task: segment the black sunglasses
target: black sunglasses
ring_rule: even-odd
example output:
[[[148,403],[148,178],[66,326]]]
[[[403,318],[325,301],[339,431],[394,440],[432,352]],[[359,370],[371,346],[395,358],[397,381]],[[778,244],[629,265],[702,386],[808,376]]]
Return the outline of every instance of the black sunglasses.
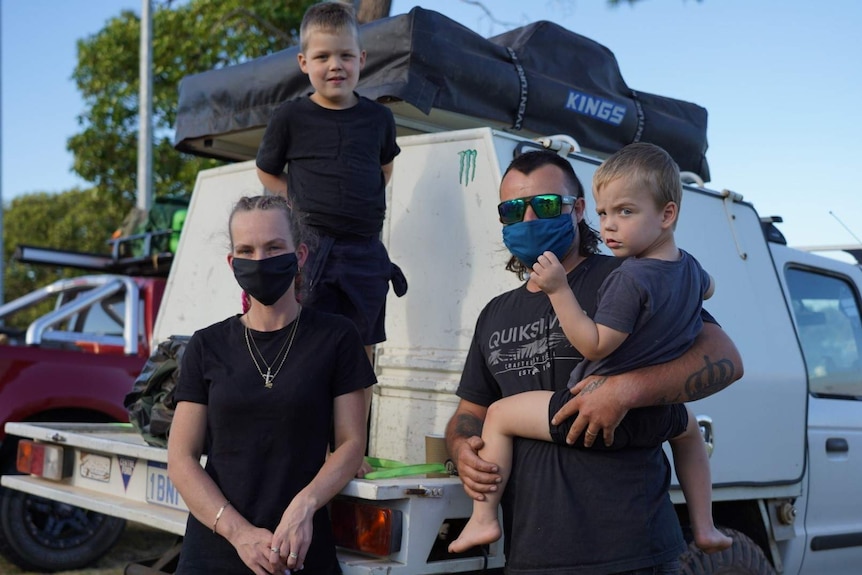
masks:
[[[498,208],[501,224],[511,224],[523,221],[528,203],[531,206],[537,217],[543,219],[557,217],[562,213],[562,206],[566,204],[570,205],[574,204],[576,198],[570,195],[550,194],[542,194],[533,196],[509,200],[499,203]]]

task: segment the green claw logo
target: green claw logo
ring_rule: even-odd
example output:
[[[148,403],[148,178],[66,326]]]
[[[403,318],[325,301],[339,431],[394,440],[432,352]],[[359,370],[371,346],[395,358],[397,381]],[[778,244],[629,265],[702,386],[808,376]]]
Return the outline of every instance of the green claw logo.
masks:
[[[460,160],[459,182],[466,186],[475,179],[476,171],[477,150],[473,149],[468,149],[458,153]]]

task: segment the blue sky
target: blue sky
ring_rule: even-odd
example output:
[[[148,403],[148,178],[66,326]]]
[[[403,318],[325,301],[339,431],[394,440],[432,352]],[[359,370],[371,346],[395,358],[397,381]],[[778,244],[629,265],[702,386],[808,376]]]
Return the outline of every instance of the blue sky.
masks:
[[[480,7],[461,0],[440,0],[418,4],[440,12],[486,36],[539,20],[550,20],[605,45],[615,54],[626,82],[633,89],[694,102],[708,109],[709,160],[713,189],[730,188],[755,205],[760,215],[782,215],[786,221],[781,227],[791,245],[855,244],[852,233],[862,239],[862,186],[854,168],[860,165],[862,122],[862,43],[857,39],[862,26],[862,3],[855,0],[701,0],[644,0],[632,6],[609,7],[604,0],[485,0],[495,19],[490,19]],[[71,172],[72,157],[65,149],[66,140],[78,131],[77,118],[84,106],[70,78],[76,62],[76,40],[98,32],[109,18],[128,8],[140,12],[141,0],[3,0],[0,8],[2,52],[2,193],[4,202],[24,192],[65,190],[75,185],[87,186]],[[416,1],[393,0],[392,14],[407,12]]]

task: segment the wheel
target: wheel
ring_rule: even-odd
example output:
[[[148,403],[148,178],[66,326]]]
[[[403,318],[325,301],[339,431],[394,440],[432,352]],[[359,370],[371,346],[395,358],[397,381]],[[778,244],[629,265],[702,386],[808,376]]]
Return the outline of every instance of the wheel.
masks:
[[[734,540],[731,547],[721,552],[706,555],[691,542],[688,549],[680,558],[682,568],[681,573],[685,575],[776,575],[776,572],[763,553],[760,547],[744,534],[733,529],[721,528],[720,530]]]
[[[38,497],[12,489],[1,489],[0,494],[0,552],[10,561],[26,571],[50,572],[80,569],[102,558],[119,538],[125,526],[124,520]]]

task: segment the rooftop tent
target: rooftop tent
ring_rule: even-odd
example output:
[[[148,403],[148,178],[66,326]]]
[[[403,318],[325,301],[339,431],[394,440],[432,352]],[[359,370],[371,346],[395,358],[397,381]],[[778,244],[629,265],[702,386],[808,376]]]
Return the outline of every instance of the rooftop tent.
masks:
[[[361,26],[362,43],[368,57],[356,91],[389,106],[395,114],[399,135],[486,126],[515,132],[529,138],[562,133],[573,136],[584,149],[605,156],[634,141],[648,141],[664,147],[676,160],[681,170],[692,171],[708,182],[709,171],[705,156],[707,110],[694,104],[632,90],[624,82],[613,54],[604,46],[544,20],[487,39],[439,13],[417,7],[408,12]],[[180,85],[175,140],[175,147],[183,152],[229,160],[253,159],[270,114],[280,102],[309,93],[310,85],[296,62],[297,46],[238,65],[184,77]]]

